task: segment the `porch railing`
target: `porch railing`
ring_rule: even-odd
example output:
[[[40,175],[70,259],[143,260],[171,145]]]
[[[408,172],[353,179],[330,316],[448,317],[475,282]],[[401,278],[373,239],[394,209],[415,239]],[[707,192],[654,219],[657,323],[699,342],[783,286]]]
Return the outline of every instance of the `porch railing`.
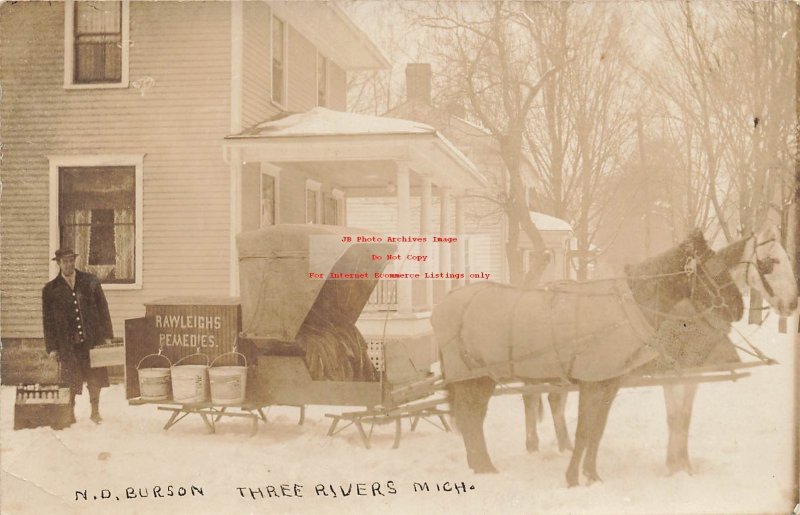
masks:
[[[365,310],[372,311],[397,311],[397,280],[379,280],[368,301]]]

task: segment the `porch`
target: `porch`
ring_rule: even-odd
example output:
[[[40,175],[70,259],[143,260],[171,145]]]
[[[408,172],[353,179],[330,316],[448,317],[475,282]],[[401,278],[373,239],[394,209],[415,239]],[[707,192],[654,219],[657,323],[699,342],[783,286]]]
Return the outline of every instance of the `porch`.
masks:
[[[382,280],[373,293],[366,312],[392,312],[392,318],[424,319],[433,307],[435,298],[464,283],[464,279],[424,279],[425,274],[463,272],[466,264],[464,237],[464,196],[468,190],[483,188],[487,183],[468,159],[431,126],[411,121],[341,112],[316,108],[304,113],[289,114],[262,123],[226,138],[225,145],[230,165],[233,194],[232,211],[237,233],[242,230],[242,206],[248,202],[242,179],[243,170],[252,163],[275,170],[280,178],[281,206],[273,221],[277,223],[315,223],[308,213],[325,210],[335,214],[331,222],[347,226],[347,214],[343,205],[329,208],[327,204],[314,207],[330,191],[328,198],[380,197],[394,199],[393,223],[381,231],[386,235],[413,237],[426,236],[427,241],[403,246],[400,255],[409,250],[428,259],[414,263],[403,260],[394,263],[395,271],[420,273],[420,279]],[[457,237],[453,244],[433,244],[431,235]],[[419,203],[419,224],[412,223],[412,200]],[[433,197],[438,197],[438,225],[433,224]],[[353,239],[362,234],[354,226]],[[307,192],[309,187],[315,188],[319,195]],[[238,294],[232,280],[232,295]]]

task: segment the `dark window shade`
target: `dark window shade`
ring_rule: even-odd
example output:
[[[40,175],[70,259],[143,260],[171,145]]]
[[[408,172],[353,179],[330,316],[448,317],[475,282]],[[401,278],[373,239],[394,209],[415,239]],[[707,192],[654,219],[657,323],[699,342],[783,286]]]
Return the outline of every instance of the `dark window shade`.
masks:
[[[114,214],[114,209],[96,209],[91,211],[91,225],[89,255],[88,263],[91,265],[114,265],[116,261]]]

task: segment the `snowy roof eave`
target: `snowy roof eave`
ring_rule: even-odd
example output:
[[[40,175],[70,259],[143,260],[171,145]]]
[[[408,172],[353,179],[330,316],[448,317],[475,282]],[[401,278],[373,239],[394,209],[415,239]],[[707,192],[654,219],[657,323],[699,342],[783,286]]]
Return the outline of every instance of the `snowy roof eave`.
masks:
[[[539,231],[563,231],[572,232],[573,230],[570,224],[564,220],[550,215],[534,211],[530,211],[531,219]]]
[[[444,179],[458,196],[470,189],[484,188],[488,183],[472,162],[456,147],[432,126],[408,120],[337,111],[317,107],[302,113],[285,113],[225,138],[226,147],[241,148],[247,154],[242,158],[275,162],[329,161],[345,161],[349,160],[407,162],[419,174]]]

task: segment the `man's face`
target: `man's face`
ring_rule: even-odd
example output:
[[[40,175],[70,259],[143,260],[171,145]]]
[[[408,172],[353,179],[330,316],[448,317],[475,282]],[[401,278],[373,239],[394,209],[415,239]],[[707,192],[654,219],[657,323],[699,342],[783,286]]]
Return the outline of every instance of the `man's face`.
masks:
[[[63,275],[68,277],[74,274],[75,270],[75,256],[67,256],[60,258],[57,262],[59,266],[60,270]]]

